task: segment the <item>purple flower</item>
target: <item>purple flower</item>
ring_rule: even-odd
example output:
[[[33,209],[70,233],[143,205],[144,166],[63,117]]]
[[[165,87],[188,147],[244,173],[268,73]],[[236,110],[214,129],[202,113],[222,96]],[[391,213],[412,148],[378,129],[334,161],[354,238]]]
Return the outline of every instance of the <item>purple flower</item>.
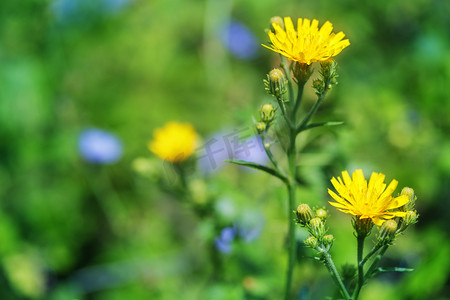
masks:
[[[205,140],[204,144],[198,149],[197,161],[197,165],[200,171],[204,174],[211,174],[217,172],[225,164],[225,160],[232,158],[232,152],[228,149],[230,148],[225,137],[229,134],[225,131],[222,131],[215,134],[209,138]]]
[[[236,159],[248,161],[260,164],[265,164],[268,160],[267,154],[265,153],[261,138],[257,135],[254,135],[243,141],[240,143],[240,147],[236,147],[234,155]]]
[[[78,144],[78,148],[81,155],[84,159],[88,162],[99,164],[108,164],[113,163],[120,159],[123,150],[121,141],[114,135],[108,132],[98,129],[87,129],[82,132],[79,137]]]
[[[234,227],[236,230],[238,236],[246,243],[248,243],[254,240],[261,235],[262,230],[264,223],[264,218],[261,214],[257,213],[253,214],[249,213],[245,215],[244,214],[244,218],[234,223]]]
[[[234,55],[239,58],[244,59],[250,59],[254,58],[257,54],[258,48],[258,44],[255,37],[252,33],[246,26],[241,23],[236,21],[233,21],[226,25],[222,32],[222,41],[225,47]]]
[[[231,252],[232,248],[232,243],[235,237],[236,233],[236,231],[234,227],[227,227],[223,229],[222,230],[220,236],[215,239],[215,247],[221,252],[225,254],[227,254]]]

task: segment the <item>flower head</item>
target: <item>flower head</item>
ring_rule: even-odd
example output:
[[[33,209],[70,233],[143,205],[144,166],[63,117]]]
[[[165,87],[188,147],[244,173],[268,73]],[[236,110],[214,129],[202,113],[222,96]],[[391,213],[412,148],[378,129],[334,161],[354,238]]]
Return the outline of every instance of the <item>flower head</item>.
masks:
[[[347,171],[342,171],[343,181],[339,176],[337,179],[333,177],[331,182],[339,195],[329,189],[328,192],[333,197],[336,202],[328,202],[342,212],[354,215],[362,219],[370,218],[377,226],[381,226],[386,219],[391,219],[396,216],[400,217],[404,217],[406,213],[392,210],[402,206],[410,200],[405,194],[398,197],[391,197],[398,184],[397,180],[393,180],[387,188],[384,182],[385,176],[384,174],[372,172],[368,185],[364,177],[362,170],[360,169],[353,172],[351,179]]]
[[[154,140],[148,143],[148,148],[159,157],[164,160],[174,163],[184,161],[194,152],[198,138],[194,127],[190,124],[186,123],[186,124],[175,122],[169,122],[164,127],[156,129],[154,132]]]
[[[348,39],[342,40],[345,36],[344,32],[332,33],[333,27],[331,23],[327,21],[319,30],[318,26],[319,22],[315,19],[312,20],[299,18],[297,24],[297,30],[294,29],[293,23],[290,17],[284,17],[284,29],[275,21],[272,25],[274,32],[270,31],[268,32],[271,43],[271,46],[262,45],[265,47],[281,54],[291,60],[310,65],[312,62],[321,61],[325,61],[338,54],[346,47],[351,44]]]

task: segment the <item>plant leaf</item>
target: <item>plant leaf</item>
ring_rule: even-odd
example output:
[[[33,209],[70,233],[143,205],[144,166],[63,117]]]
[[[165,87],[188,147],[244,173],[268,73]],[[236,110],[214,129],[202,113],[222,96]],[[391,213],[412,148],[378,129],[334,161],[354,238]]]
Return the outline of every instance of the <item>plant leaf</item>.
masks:
[[[237,160],[233,159],[231,160],[225,160],[228,162],[238,165],[249,167],[255,169],[261,170],[267,173],[280,179],[284,182],[287,182],[287,178],[275,170],[269,167],[252,162],[241,160]]]
[[[367,277],[370,278],[371,278],[380,273],[393,272],[411,272],[415,270],[410,268],[397,267],[383,268],[380,267],[378,268]]]
[[[297,130],[298,133],[302,131],[304,131],[312,128],[324,126],[336,126],[344,124],[344,122],[342,121],[337,121],[332,122],[323,122],[313,123],[306,125],[302,127],[299,127]]]

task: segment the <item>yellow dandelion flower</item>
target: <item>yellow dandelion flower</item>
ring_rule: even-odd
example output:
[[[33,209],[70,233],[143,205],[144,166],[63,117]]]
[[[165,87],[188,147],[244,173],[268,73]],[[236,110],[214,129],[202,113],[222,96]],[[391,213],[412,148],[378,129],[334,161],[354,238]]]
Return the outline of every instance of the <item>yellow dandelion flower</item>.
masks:
[[[174,163],[186,160],[195,150],[198,138],[197,134],[194,128],[191,124],[185,123],[186,124],[175,122],[168,122],[164,127],[156,129],[154,132],[154,140],[148,143],[148,147],[152,152],[162,159]]]
[[[315,19],[312,20],[299,18],[297,24],[297,30],[294,29],[293,23],[290,17],[284,17],[284,29],[277,23],[272,23],[275,32],[270,31],[268,32],[271,43],[271,46],[262,45],[269,49],[281,54],[291,60],[310,65],[312,62],[321,61],[325,61],[337,55],[346,47],[351,44],[348,39],[342,40],[345,36],[344,32],[332,33],[333,27],[331,23],[327,21],[319,30],[318,26],[319,22]]]
[[[336,178],[332,177],[331,182],[339,195],[328,189],[329,194],[333,197],[336,202],[328,202],[342,212],[354,215],[362,219],[370,218],[377,226],[381,226],[386,219],[391,219],[394,217],[404,217],[406,213],[392,210],[398,208],[408,203],[409,199],[405,194],[395,198],[391,196],[399,182],[393,179],[387,188],[384,182],[385,176],[384,174],[372,172],[368,185],[364,177],[362,170],[360,169],[353,172],[351,179],[347,171],[342,172],[343,181],[340,177]]]

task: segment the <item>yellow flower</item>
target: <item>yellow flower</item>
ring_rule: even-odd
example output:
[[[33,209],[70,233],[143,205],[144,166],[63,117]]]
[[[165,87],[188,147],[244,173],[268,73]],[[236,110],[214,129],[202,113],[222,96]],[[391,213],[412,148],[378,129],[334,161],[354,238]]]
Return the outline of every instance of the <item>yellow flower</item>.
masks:
[[[197,142],[198,137],[194,128],[191,124],[185,123],[186,124],[175,122],[168,122],[164,127],[156,129],[154,132],[154,140],[148,143],[148,147],[152,152],[162,159],[174,163],[183,161],[189,157],[194,152]]]
[[[364,177],[362,170],[358,169],[353,173],[351,179],[347,171],[342,171],[343,181],[339,176],[337,180],[333,177],[331,181],[339,195],[328,189],[329,194],[333,197],[336,202],[328,202],[342,212],[354,215],[362,219],[370,218],[377,226],[381,226],[386,219],[391,219],[394,217],[404,217],[406,213],[399,211],[391,211],[400,207],[407,203],[409,199],[405,194],[395,198],[391,196],[399,182],[393,179],[387,188],[384,182],[385,176],[384,174],[372,172],[368,185]]]
[[[310,65],[312,62],[321,61],[325,61],[337,55],[346,47],[351,44],[348,39],[342,40],[346,35],[342,32],[336,34],[332,32],[333,27],[331,23],[327,21],[319,30],[318,25],[318,21],[313,19],[312,23],[309,19],[298,18],[297,32],[294,28],[293,22],[290,17],[284,17],[284,29],[277,23],[272,23],[275,33],[271,31],[268,32],[272,46],[262,45],[265,47],[281,54],[291,60]]]

